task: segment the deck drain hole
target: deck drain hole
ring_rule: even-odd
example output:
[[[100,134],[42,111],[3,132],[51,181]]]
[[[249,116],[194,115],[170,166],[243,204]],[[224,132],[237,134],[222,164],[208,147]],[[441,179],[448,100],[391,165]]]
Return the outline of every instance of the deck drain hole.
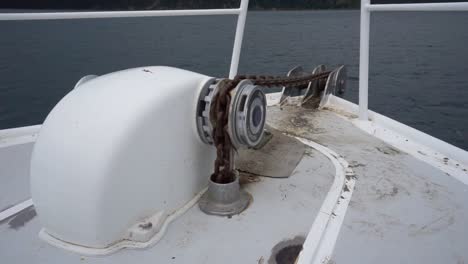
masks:
[[[298,236],[292,239],[282,241],[275,246],[272,250],[272,254],[268,262],[270,264],[294,264],[299,254],[302,250],[305,238],[301,236]]]
[[[297,257],[302,249],[302,245],[293,245],[284,248],[278,252],[275,259],[277,264],[291,264],[295,263]]]

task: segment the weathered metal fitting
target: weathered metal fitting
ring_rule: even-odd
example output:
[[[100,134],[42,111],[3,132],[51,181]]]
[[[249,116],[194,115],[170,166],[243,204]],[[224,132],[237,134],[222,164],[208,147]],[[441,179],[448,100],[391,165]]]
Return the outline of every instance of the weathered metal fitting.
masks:
[[[217,183],[210,179],[208,189],[205,193],[201,198],[199,202],[199,208],[205,213],[210,215],[229,216],[238,214],[245,210],[249,204],[252,198],[250,194],[245,191],[240,189],[239,178],[238,172],[235,172],[235,180],[229,183]]]
[[[224,79],[217,79],[213,78],[208,81],[201,90],[199,96],[197,104],[196,115],[196,120],[198,133],[200,138],[204,143],[213,145],[213,139],[212,133],[213,131],[213,126],[210,117],[211,106],[215,97],[218,92],[218,83]]]
[[[251,81],[243,79],[231,93],[231,101],[228,125],[229,132],[233,145],[237,147],[243,146],[250,147],[255,147],[261,142],[264,132],[264,128],[266,120],[266,97],[263,91],[257,86],[253,85]]]
[[[343,94],[345,90],[346,86],[347,73],[346,68],[343,64],[341,66],[332,71],[329,76],[326,83],[320,103],[319,108],[323,108],[328,102],[330,97],[330,95],[335,95],[336,93]]]
[[[301,105],[305,104],[308,101],[312,98],[316,98],[320,97],[321,91],[324,89],[326,80],[322,79],[318,79],[320,80],[315,80],[309,83],[305,93],[302,98]],[[326,71],[326,66],[324,65],[318,65],[313,69],[312,74],[318,74],[322,73]]]
[[[284,86],[282,90],[282,96],[280,100],[280,104],[282,105],[286,103],[289,97],[299,96],[301,93],[300,89],[297,87],[288,87]],[[297,77],[302,76],[307,74],[303,69],[303,67],[299,65],[293,68],[288,72],[286,76],[289,77]]]

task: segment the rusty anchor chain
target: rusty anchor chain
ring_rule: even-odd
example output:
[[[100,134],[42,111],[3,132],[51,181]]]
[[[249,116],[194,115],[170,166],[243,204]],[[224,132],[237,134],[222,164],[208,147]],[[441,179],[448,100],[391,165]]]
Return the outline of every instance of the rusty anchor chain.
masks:
[[[241,75],[237,76],[233,79],[223,79],[218,85],[218,94],[213,98],[214,102],[211,106],[210,113],[210,119],[213,125],[213,143],[216,148],[216,159],[214,165],[214,171],[210,178],[217,183],[227,183],[231,182],[235,179],[235,175],[232,169],[233,158],[235,147],[232,143],[229,133],[228,123],[229,121],[229,107],[231,103],[231,91],[236,88],[239,83],[244,80],[249,80],[255,85],[269,88],[274,87],[294,87],[302,89],[307,88],[310,83],[318,80],[326,80],[332,71],[326,71],[318,73],[306,75],[298,77],[279,77],[259,75],[260,76],[248,75]],[[325,88],[321,87],[322,91]],[[322,81],[319,83],[325,83]]]

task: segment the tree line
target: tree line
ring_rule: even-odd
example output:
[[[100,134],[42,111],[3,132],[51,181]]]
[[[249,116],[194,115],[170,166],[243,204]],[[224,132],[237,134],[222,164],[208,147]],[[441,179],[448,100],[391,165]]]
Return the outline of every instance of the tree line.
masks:
[[[165,9],[182,9],[205,8],[227,8],[238,7],[240,0],[146,0],[52,0],[4,0],[0,2],[0,8],[23,9],[73,9],[80,10],[84,9],[99,10],[136,10]],[[343,8],[358,8],[361,0],[250,0],[249,5],[249,9],[320,9]]]
[[[230,8],[239,6],[240,0],[0,0],[0,9],[58,9],[65,10],[69,9],[78,10],[136,10],[169,9]],[[360,4],[360,0],[249,0],[249,9],[265,9],[269,10],[274,9],[332,9],[359,8]],[[459,2],[467,0],[371,0],[372,3],[403,3],[434,2]]]

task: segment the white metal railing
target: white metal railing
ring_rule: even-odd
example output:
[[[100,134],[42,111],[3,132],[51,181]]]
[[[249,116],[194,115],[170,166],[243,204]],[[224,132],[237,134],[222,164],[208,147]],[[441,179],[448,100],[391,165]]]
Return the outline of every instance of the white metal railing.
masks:
[[[249,0],[241,0],[240,7],[231,9],[206,9],[184,10],[164,10],[142,11],[115,11],[93,12],[75,12],[19,13],[0,13],[0,21],[5,20],[39,20],[72,19],[107,18],[142,17],[183,16],[230,15],[238,15],[235,37],[229,75],[229,78],[234,78],[237,74],[244,32]],[[468,11],[468,2],[440,3],[391,4],[371,4],[369,0],[361,0],[360,27],[360,50],[359,73],[359,119],[364,120],[368,120],[368,92],[369,70],[369,39],[370,13],[380,11]]]
[[[150,17],[183,16],[196,16],[219,15],[237,15],[238,17],[233,50],[230,67],[229,78],[234,78],[237,74],[242,43],[249,0],[241,0],[239,8],[225,9],[205,9],[183,10],[161,10],[139,11],[113,11],[91,12],[53,12],[31,13],[0,13],[0,21],[29,20],[52,20],[75,19],[108,18]]]
[[[368,92],[369,70],[369,39],[370,17],[370,12],[381,11],[468,11],[468,2],[438,3],[426,3],[404,4],[371,4],[369,0],[361,0],[360,27],[360,51],[359,74],[359,119],[367,121],[368,119]]]

